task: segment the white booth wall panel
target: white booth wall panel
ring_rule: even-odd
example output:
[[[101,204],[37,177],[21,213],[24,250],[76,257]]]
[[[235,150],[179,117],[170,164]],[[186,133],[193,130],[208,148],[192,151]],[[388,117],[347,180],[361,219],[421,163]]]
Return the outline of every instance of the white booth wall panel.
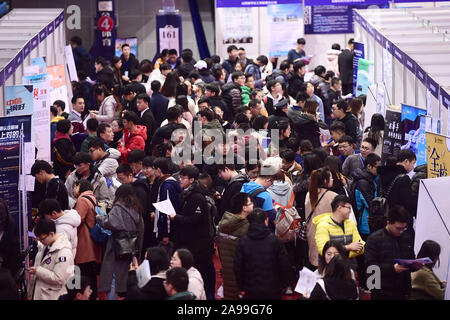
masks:
[[[375,63],[374,67],[375,75],[375,83],[378,83],[383,81],[383,48],[379,43],[375,41]]]
[[[427,104],[427,99],[426,101],[427,94],[427,90],[426,86],[422,82],[417,79],[416,84],[416,105],[421,107],[426,108]]]
[[[416,88],[416,76],[407,68],[405,68],[405,100],[404,100],[407,105],[415,106],[416,104],[415,94]]]
[[[404,69],[405,69],[404,65],[400,62],[394,57],[393,58],[393,92],[392,101],[394,105],[400,105],[404,100],[404,90],[405,86],[404,75]]]

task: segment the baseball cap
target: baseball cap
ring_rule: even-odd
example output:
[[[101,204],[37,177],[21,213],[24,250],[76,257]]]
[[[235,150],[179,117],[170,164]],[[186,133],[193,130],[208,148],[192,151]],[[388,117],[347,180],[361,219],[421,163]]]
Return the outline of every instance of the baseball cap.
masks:
[[[194,66],[194,67],[200,69],[198,70],[205,69],[207,68],[207,63],[205,61],[201,60],[199,60]]]

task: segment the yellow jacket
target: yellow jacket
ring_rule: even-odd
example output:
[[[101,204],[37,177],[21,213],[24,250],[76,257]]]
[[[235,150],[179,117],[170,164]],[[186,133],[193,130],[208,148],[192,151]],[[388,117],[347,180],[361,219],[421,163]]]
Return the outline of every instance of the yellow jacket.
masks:
[[[61,120],[66,119],[62,116],[57,116],[51,120],[51,123],[55,123]]]
[[[365,246],[365,242],[362,240],[357,228],[354,222],[348,219],[344,221],[344,230],[331,219],[332,213],[325,213],[314,218],[313,223],[316,228],[315,240],[319,254],[322,255],[323,248],[327,241],[335,241],[340,243],[346,245],[350,244],[354,242],[360,242]],[[350,251],[349,258],[353,258],[360,255],[364,253],[364,247],[361,252]]]

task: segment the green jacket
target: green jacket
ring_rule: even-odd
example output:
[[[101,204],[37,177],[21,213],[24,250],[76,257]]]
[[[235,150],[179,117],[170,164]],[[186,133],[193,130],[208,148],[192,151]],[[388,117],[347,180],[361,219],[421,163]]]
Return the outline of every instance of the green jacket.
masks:
[[[242,86],[241,88],[242,104],[242,105],[246,105],[250,102],[251,98],[251,90],[250,88],[246,86]]]
[[[80,151],[83,152],[89,152],[89,145],[90,141],[91,141],[97,138],[97,135],[95,134],[91,135],[90,135],[85,138],[81,145]]]
[[[218,225],[219,231],[217,243],[218,243],[219,256],[222,264],[222,270],[224,294],[224,299],[229,300],[238,300],[239,289],[236,280],[234,270],[234,262],[235,252],[239,239],[243,237],[247,233],[249,225],[248,220],[240,216],[226,211],[223,216]]]
[[[441,281],[434,273],[429,267],[425,266],[423,268],[415,272],[411,273],[412,287],[411,293],[410,300],[444,300],[445,289],[442,285]]]

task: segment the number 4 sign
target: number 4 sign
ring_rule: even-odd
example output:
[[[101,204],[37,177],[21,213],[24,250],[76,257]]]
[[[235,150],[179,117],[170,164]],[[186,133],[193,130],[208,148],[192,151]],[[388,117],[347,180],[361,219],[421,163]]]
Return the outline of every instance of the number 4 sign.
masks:
[[[171,25],[167,25],[163,28],[160,28],[159,30],[160,52],[164,49],[176,49],[179,54],[179,28],[175,28]]]

